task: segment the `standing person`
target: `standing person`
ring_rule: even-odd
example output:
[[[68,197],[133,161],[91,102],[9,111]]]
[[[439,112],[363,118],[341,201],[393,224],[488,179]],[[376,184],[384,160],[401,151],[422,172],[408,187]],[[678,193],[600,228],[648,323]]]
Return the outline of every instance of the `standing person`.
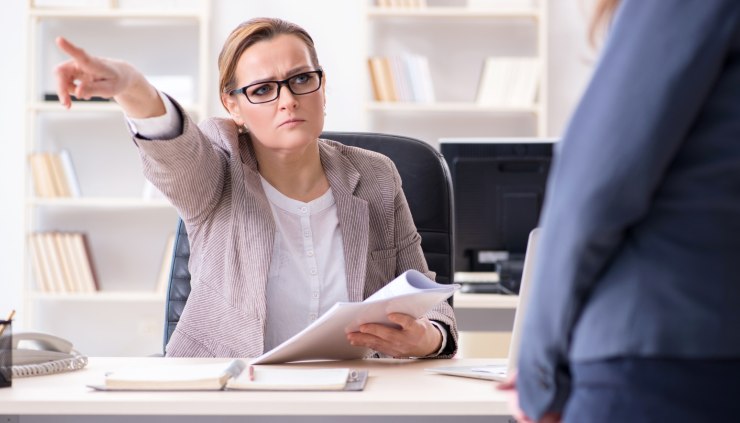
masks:
[[[391,160],[382,155],[320,138],[324,122],[326,76],[319,62],[312,38],[300,26],[278,19],[256,18],[239,25],[227,39],[218,59],[220,99],[231,118],[210,118],[197,127],[179,104],[148,83],[141,73],[128,63],[92,56],[61,37],[56,44],[72,58],[56,67],[59,101],[70,108],[70,94],[82,99],[94,96],[113,98],[124,110],[142,161],[145,175],[173,203],[186,224],[191,248],[189,267],[193,288],[180,320],[166,348],[167,356],[206,356],[257,357],[305,328],[338,301],[361,301],[410,268],[434,278],[425,261],[397,171]],[[452,308],[444,301],[422,318],[393,313],[388,317],[400,326],[399,330],[376,324],[362,325],[360,332],[347,334],[350,342],[395,357],[451,357],[457,349],[457,330]]]
[[[740,401],[728,398],[740,376],[740,241],[740,1],[725,0],[602,0],[600,6],[604,16],[614,15],[601,60],[565,134],[552,171],[541,222],[542,230],[539,255],[520,351],[518,375],[502,389],[516,388],[520,409],[514,411],[524,421],[611,422],[701,422],[737,420],[740,413]]]

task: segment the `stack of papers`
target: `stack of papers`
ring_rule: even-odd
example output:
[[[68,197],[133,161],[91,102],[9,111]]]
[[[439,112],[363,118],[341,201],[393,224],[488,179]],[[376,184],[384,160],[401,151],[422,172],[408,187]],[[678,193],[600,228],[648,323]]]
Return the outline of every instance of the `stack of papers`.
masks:
[[[251,364],[268,364],[307,360],[331,359],[338,360],[363,358],[372,353],[370,349],[351,345],[346,338],[347,333],[358,331],[361,324],[372,323],[384,324],[393,327],[399,327],[386,318],[389,313],[404,313],[419,319],[436,305],[453,295],[460,286],[440,284],[435,282],[416,270],[409,270],[398,277],[364,301],[356,303],[339,302],[308,327],[272,350],[253,360]]]

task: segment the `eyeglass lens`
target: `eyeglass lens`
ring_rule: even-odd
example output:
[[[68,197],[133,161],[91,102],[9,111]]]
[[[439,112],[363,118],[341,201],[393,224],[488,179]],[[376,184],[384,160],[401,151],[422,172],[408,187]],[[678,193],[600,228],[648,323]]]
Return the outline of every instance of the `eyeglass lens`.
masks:
[[[267,82],[248,87],[245,91],[248,100],[254,103],[262,103],[271,101],[278,98],[281,84],[287,85],[288,89],[295,95],[299,95],[308,94],[320,89],[321,79],[317,72],[308,72],[300,74],[294,76],[285,81],[275,82]]]

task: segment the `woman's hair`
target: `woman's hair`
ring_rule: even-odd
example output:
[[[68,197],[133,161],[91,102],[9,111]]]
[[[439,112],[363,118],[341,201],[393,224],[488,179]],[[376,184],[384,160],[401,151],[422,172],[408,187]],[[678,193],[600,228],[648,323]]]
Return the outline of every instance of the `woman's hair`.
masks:
[[[598,40],[611,23],[614,14],[620,3],[620,0],[597,0],[589,28],[589,38],[593,46],[596,45]]]
[[[296,24],[276,18],[254,18],[242,23],[231,32],[224,44],[218,58],[219,80],[220,93],[227,93],[236,88],[236,70],[238,61],[244,51],[253,45],[261,41],[269,40],[281,34],[287,34],[296,36],[303,41],[308,48],[313,67],[319,67],[319,62],[313,40],[306,30]],[[224,103],[222,98],[222,104],[226,107]]]

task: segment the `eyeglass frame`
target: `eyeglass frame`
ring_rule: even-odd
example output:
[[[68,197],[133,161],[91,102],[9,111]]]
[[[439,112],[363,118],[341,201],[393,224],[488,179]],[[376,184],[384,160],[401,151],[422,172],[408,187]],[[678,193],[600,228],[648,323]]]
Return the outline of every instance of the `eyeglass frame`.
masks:
[[[297,96],[310,94],[316,92],[321,88],[323,79],[323,69],[317,69],[312,71],[302,72],[280,81],[274,80],[263,81],[254,83],[232,90],[227,93],[230,95],[235,95],[239,93],[243,94],[248,101],[252,104],[266,104],[279,99],[281,87],[285,85],[292,94]],[[276,83],[278,87],[276,95],[273,99],[261,102],[253,102],[247,94],[247,89],[253,86],[261,85],[269,83]],[[307,74],[315,74],[319,76],[319,86],[314,90],[300,94],[293,91],[289,83],[290,80],[299,76]]]

